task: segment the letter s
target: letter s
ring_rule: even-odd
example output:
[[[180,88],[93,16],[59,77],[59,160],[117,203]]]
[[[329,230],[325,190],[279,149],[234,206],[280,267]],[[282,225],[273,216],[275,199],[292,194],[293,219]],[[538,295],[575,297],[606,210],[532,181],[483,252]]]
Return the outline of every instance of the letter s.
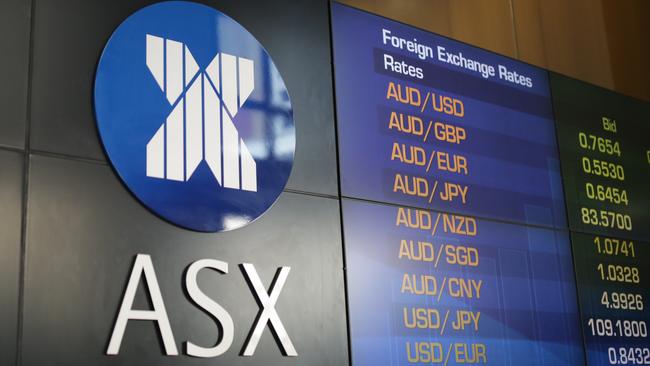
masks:
[[[188,341],[186,344],[187,354],[194,357],[207,358],[219,356],[226,352],[230,347],[233,341],[234,329],[233,320],[227,311],[221,306],[202,292],[199,288],[197,282],[197,276],[200,270],[207,268],[211,268],[225,274],[228,273],[228,263],[211,259],[203,259],[195,262],[190,265],[187,271],[185,284],[189,295],[193,302],[211,315],[221,324],[222,330],[222,334],[221,341],[212,348],[206,348],[198,346]]]

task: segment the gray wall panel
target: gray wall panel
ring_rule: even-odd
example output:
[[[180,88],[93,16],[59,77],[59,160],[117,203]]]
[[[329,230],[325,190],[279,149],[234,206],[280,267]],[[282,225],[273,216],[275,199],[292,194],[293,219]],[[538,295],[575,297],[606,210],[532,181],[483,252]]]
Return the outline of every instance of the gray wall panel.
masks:
[[[0,281],[0,330],[0,365],[12,365],[16,355],[16,341],[18,310],[20,259],[21,225],[23,181],[23,154],[0,150]]]
[[[31,142],[33,149],[101,160],[105,159],[96,130],[92,106],[92,91],[95,68],[104,45],[115,28],[132,13],[153,1],[109,0],[36,0],[35,7]],[[337,195],[337,182],[329,33],[328,1],[322,0],[299,1],[277,0],[221,1],[202,1],[224,12],[246,27],[267,49],[285,80],[292,100],[296,124],[297,138],[296,162],[287,188],[329,195]]]
[[[23,364],[27,366],[56,365],[297,365],[344,365],[348,364],[339,210],[339,202],[334,199],[287,193],[263,216],[244,228],[221,234],[196,233],[178,228],[156,217],[140,205],[119,182],[108,166],[33,155],[30,172],[24,318]],[[215,359],[197,359],[186,356],[164,357],[153,322],[129,322],[119,356],[103,356],[134,259],[137,253],[151,254],[179,350],[183,341],[189,340],[204,346],[212,346],[217,338],[216,326],[207,315],[193,305],[182,291],[183,273],[191,262],[205,257],[229,262],[229,272],[226,276],[207,270],[199,275],[199,284],[204,291],[230,312],[235,324],[235,341],[227,353]],[[267,326],[254,357],[237,356],[258,312],[258,306],[237,265],[243,262],[254,263],[264,283],[268,287],[278,266],[289,265],[292,269],[276,308],[299,354],[297,358],[283,358]],[[139,307],[149,307],[140,287],[138,298]]]
[[[0,145],[22,148],[24,147],[28,74],[29,56],[30,2],[25,0],[1,0],[0,5],[0,50],[2,50],[0,60],[0,111]]]
[[[95,159],[105,159],[97,134],[93,114],[92,91],[96,66],[103,47],[113,31],[125,17],[142,6],[133,1],[34,0],[34,8],[32,98],[31,147],[34,149]]]

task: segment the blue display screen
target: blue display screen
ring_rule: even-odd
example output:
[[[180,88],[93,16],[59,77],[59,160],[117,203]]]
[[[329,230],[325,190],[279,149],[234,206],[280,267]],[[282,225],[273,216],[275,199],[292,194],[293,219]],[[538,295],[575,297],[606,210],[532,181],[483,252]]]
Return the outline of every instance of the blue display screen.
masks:
[[[344,196],[392,203],[564,229],[567,225],[547,71],[336,3],[332,7],[332,23],[340,161],[341,191]]]
[[[585,365],[576,286],[547,71],[339,4],[332,3],[332,23],[341,188],[352,356],[353,366],[376,365]]]
[[[569,237],[566,231],[501,223],[450,214],[349,199],[343,199],[343,209],[353,366],[418,364],[461,365],[582,365],[584,361]]]

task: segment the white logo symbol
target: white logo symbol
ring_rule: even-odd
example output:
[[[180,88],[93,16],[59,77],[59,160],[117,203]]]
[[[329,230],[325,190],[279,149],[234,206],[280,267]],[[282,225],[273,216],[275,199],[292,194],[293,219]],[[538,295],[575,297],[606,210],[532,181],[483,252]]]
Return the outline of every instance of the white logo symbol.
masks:
[[[227,188],[257,191],[256,163],[234,125],[232,120],[254,89],[254,64],[251,60],[223,53],[217,54],[202,73],[187,46],[180,42],[151,35],[146,35],[146,64],[172,107],[172,111],[148,143],[146,147],[146,175],[150,177],[178,181],[188,181],[201,161],[205,160],[220,185]]]

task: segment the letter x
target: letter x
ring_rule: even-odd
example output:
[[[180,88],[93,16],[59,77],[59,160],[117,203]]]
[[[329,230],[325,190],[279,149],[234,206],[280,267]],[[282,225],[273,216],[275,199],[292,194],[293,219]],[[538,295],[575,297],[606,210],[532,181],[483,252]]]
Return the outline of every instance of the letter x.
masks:
[[[298,356],[296,351],[275,309],[275,305],[277,301],[288,276],[290,271],[290,267],[280,267],[272,284],[268,294],[265,289],[253,265],[246,263],[241,264],[243,273],[245,277],[254,290],[254,294],[260,306],[260,312],[242,352],[242,356],[253,356],[266,324],[270,322],[270,328],[275,334],[280,343],[284,355],[289,356]]]

